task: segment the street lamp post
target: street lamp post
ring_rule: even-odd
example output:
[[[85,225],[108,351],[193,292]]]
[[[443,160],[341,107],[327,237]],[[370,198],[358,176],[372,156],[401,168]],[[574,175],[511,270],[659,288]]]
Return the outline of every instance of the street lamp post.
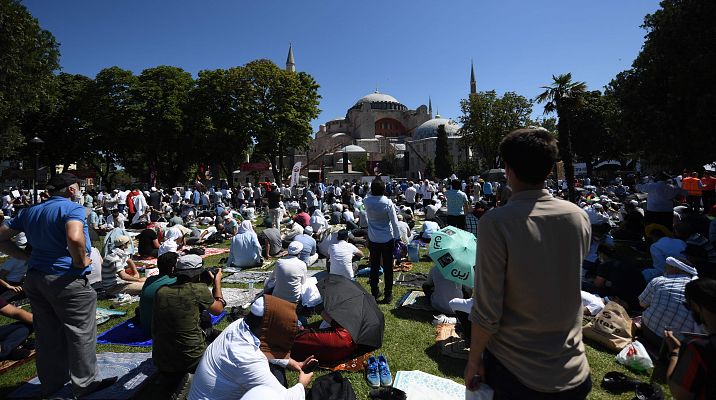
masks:
[[[35,162],[34,175],[32,187],[32,204],[37,204],[37,189],[36,184],[38,179],[39,167],[39,154],[44,144],[43,140],[36,136],[30,140],[30,146],[34,149],[35,153]]]

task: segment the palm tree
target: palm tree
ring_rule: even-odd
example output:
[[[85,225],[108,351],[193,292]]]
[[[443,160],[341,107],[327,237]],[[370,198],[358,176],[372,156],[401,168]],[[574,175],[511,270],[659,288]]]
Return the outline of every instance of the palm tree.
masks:
[[[575,201],[574,176],[574,170],[572,152],[571,148],[570,127],[571,118],[575,109],[579,105],[582,96],[586,91],[587,87],[584,82],[573,82],[571,73],[556,76],[552,76],[553,81],[551,85],[541,87],[546,90],[536,97],[535,101],[539,103],[545,103],[544,108],[545,115],[556,111],[559,120],[558,125],[558,136],[561,158],[564,164],[565,178],[567,180],[569,200]]]

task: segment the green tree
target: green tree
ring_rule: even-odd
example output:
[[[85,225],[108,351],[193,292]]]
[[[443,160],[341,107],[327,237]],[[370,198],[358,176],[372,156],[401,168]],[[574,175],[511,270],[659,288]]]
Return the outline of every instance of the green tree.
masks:
[[[631,149],[643,158],[675,169],[685,167],[699,168],[714,159],[713,150],[716,146],[716,136],[713,132],[716,121],[716,75],[713,71],[716,60],[716,2],[709,0],[662,0],[660,9],[645,17],[643,27],[646,31],[645,42],[631,69],[621,73],[610,83],[607,92],[616,98],[621,115],[621,130],[631,136]]]
[[[298,73],[282,70],[269,60],[255,60],[245,66],[246,76],[251,85],[252,105],[249,112],[252,136],[256,142],[256,148],[259,153],[263,154],[271,161],[274,177],[278,182],[284,179],[284,156],[290,150],[304,150],[310,142],[313,132],[310,121],[318,116],[319,87],[312,76],[302,72]]]
[[[134,96],[139,79],[130,71],[114,66],[100,71],[96,76],[91,86],[88,98],[87,119],[90,129],[89,135],[87,139],[90,150],[83,155],[83,160],[99,174],[105,188],[113,189],[118,166],[121,162],[123,156],[132,151],[134,139],[131,134],[137,131],[138,125],[137,105]]]
[[[424,173],[422,177],[423,179],[428,178],[433,178],[435,175],[435,170],[434,163],[432,159],[428,159],[425,166]]]
[[[18,0],[0,0],[0,143],[0,158],[4,159],[15,155],[18,148],[23,145],[23,136],[19,126],[26,113],[38,110],[43,100],[50,96],[50,90],[54,71],[58,69],[58,60],[59,54],[58,45],[51,33],[41,28],[38,22]],[[28,133],[32,138],[35,134]]]
[[[438,178],[443,179],[448,178],[452,173],[452,160],[450,154],[446,130],[444,125],[438,125],[437,134],[435,156],[435,173]]]
[[[22,127],[28,139],[36,135],[43,139],[45,144],[42,154],[47,161],[51,173],[55,172],[54,166],[59,166],[60,172],[64,172],[70,164],[77,163],[90,149],[88,140],[90,135],[90,127],[87,121],[87,101],[92,83],[92,79],[82,75],[61,73],[52,78],[52,83],[47,85],[52,88],[36,112],[26,112]]]
[[[575,199],[574,176],[574,170],[571,139],[571,125],[574,111],[577,107],[586,89],[586,84],[583,82],[573,82],[571,73],[554,76],[552,85],[541,87],[546,90],[534,99],[539,103],[545,103],[544,108],[545,115],[556,111],[558,118],[558,132],[560,156],[564,164],[565,178],[567,180],[569,197],[571,202]]]
[[[138,82],[131,94],[134,103],[132,107],[137,114],[137,122],[136,131],[132,133],[134,137],[123,156],[122,163],[132,175],[151,181],[156,177],[165,185],[172,186],[185,181],[188,176],[189,167],[196,163],[205,154],[199,154],[193,147],[196,142],[195,135],[186,125],[189,102],[189,94],[195,83],[189,73],[178,67],[160,66],[143,70],[138,78]]]
[[[499,168],[501,164],[499,156],[499,144],[504,136],[513,130],[527,126],[531,123],[530,116],[532,112],[532,102],[524,97],[513,92],[507,92],[500,98],[494,90],[485,92],[479,92],[461,101],[462,115],[459,122],[463,123],[461,145],[471,148],[479,162],[484,169]]]
[[[586,163],[587,176],[593,177],[593,167],[596,160],[602,159],[609,154],[613,154],[610,150],[610,146],[612,139],[608,124],[610,111],[608,99],[603,96],[600,91],[590,91],[584,93],[581,100],[574,110],[571,110],[572,115],[572,123],[571,130],[572,150],[579,161]]]
[[[240,66],[226,70],[201,70],[192,94],[190,117],[192,121],[192,129],[196,131],[199,141],[196,148],[202,153],[210,155],[213,160],[218,163],[227,178],[231,175],[253,144],[250,132],[253,127],[251,116],[252,96],[253,92],[245,69]]]

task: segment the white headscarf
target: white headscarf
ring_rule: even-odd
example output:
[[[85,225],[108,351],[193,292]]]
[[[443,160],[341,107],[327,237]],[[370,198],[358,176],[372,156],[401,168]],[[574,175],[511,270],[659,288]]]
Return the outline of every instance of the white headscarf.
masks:
[[[158,251],[158,256],[162,255],[169,252],[178,252],[178,245],[175,241],[183,236],[182,231],[175,227],[170,227],[165,233],[165,241],[161,245]]]
[[[254,230],[250,221],[248,220],[243,220],[238,229],[238,234],[240,234],[248,232],[254,232]]]

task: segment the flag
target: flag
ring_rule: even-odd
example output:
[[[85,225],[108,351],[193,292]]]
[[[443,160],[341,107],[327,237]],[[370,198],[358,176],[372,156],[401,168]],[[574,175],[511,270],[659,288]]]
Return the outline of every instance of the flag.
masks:
[[[290,186],[291,187],[298,185],[300,178],[300,174],[302,163],[300,162],[296,162],[293,167],[292,170]]]

